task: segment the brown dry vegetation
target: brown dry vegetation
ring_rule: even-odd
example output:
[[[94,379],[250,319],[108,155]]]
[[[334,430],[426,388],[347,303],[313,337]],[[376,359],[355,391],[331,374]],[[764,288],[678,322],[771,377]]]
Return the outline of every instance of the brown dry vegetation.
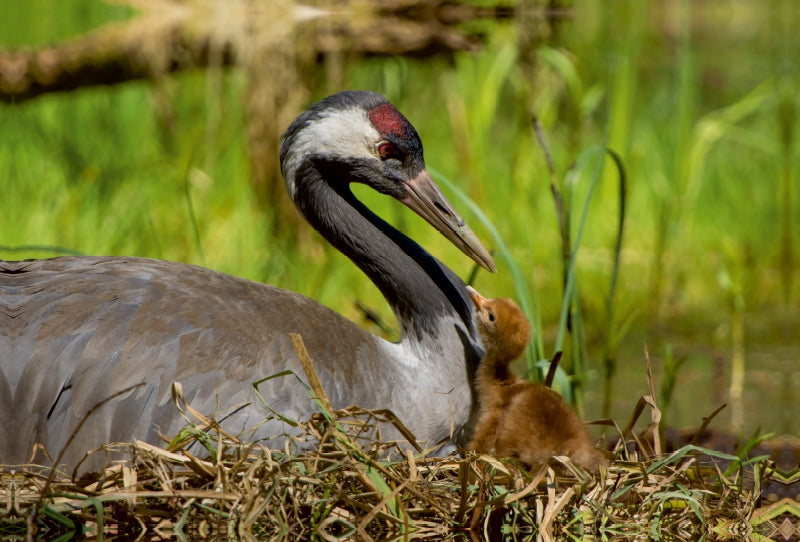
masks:
[[[141,443],[129,446],[130,466],[118,465],[77,479],[62,473],[48,481],[48,473],[25,467],[3,473],[3,530],[53,535],[84,528],[87,536],[152,537],[219,537],[298,540],[355,538],[364,540],[439,539],[460,534],[477,540],[509,532],[520,538],[539,533],[543,538],[640,536],[656,532],[692,541],[707,533],[724,540],[750,534],[763,477],[770,473],[765,459],[725,475],[719,467],[702,460],[701,450],[690,446],[656,459],[644,460],[633,439],[612,453],[613,461],[598,476],[590,476],[563,458],[540,470],[528,472],[515,464],[484,455],[451,456],[443,459],[408,453],[399,461],[380,460],[393,444],[377,442],[362,446],[352,434],[375,422],[382,415],[358,410],[336,413],[330,422],[321,414],[303,425],[303,435],[284,450],[271,450],[233,440],[210,428],[212,456],[203,460],[182,447],[174,452]],[[294,445],[313,446],[298,452]]]

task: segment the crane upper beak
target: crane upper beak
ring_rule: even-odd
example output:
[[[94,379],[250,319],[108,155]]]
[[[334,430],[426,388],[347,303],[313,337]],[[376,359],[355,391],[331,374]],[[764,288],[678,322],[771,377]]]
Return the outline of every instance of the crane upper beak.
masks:
[[[432,179],[428,171],[424,169],[414,178],[405,182],[409,195],[401,201],[427,221],[463,252],[477,263],[490,272],[496,272],[496,265],[488,251],[481,243],[463,219],[458,215],[453,207]]]

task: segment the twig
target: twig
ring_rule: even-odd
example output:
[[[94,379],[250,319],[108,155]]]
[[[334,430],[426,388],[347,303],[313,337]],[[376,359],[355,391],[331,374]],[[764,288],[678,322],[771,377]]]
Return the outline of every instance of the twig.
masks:
[[[325,409],[332,415],[334,410],[327,394],[323,387],[309,354],[300,335],[296,333],[290,333],[289,335],[293,345],[297,353],[306,375],[309,379],[309,383],[317,398]]]
[[[643,345],[647,371],[647,376],[651,405],[651,422],[646,429],[652,432],[654,454],[657,456],[661,455],[662,451],[658,426],[660,421],[661,413],[657,406],[655,397],[651,363],[646,342]]]
[[[703,434],[706,430],[711,422],[716,416],[720,412],[728,405],[723,404],[716,409],[707,417],[703,417],[703,421],[701,425],[695,433],[691,439],[690,444],[697,445]]]
[[[552,389],[552,384],[555,377],[557,371],[558,365],[562,356],[562,351],[558,350],[554,355],[550,363],[547,375],[545,381],[545,386]]]
[[[540,147],[543,153],[550,176],[550,187],[554,200],[560,233],[562,241],[563,281],[565,288],[567,283],[567,277],[571,255],[571,243],[563,199],[559,185],[560,184],[555,169],[545,131],[535,114],[531,114],[531,118],[535,134]],[[568,320],[568,328],[571,326]]]

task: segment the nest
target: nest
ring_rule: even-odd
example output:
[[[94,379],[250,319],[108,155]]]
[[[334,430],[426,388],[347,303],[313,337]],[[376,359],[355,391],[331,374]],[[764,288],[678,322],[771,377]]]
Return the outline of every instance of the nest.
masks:
[[[316,415],[279,451],[236,440],[215,425],[189,427],[174,450],[140,442],[106,447],[94,453],[127,453],[129,459],[80,478],[26,466],[3,472],[0,536],[34,532],[49,537],[77,531],[88,536],[171,538],[182,535],[192,539],[213,537],[289,540],[345,540],[442,539],[461,532],[485,540],[503,536],[527,537],[538,534],[545,540],[564,536],[606,538],[661,534],[689,540],[713,533],[722,539],[749,535],[761,485],[769,470],[765,458],[745,465],[736,458],[690,445],[658,458],[644,459],[643,439],[618,440],[608,463],[598,474],[586,473],[563,456],[536,470],[483,454],[438,458],[399,447],[398,443],[363,439],[382,423],[400,423],[385,412],[353,409]],[[199,441],[208,457],[188,450]]]
[[[126,456],[100,472],[78,475],[29,465],[0,470],[0,538],[75,536],[162,539],[187,538],[299,540],[377,540],[469,538],[473,540],[582,538],[605,539],[655,536],[688,540],[747,538],[756,528],[775,531],[778,516],[757,509],[762,485],[772,474],[771,463],[764,457],[749,461],[689,444],[669,454],[661,454],[657,428],[661,415],[651,397],[642,397],[624,429],[609,420],[598,422],[613,428],[618,437],[607,452],[608,464],[595,473],[585,472],[565,457],[556,457],[548,464],[531,470],[515,462],[467,452],[443,458],[380,438],[380,426],[390,424],[414,443],[409,431],[388,411],[358,409],[332,410],[308,359],[305,370],[321,411],[300,425],[299,434],[287,438],[284,448],[277,450],[239,440],[183,403],[179,385],[175,389],[176,404],[194,421],[165,448],[145,443],[106,446],[94,452]],[[650,423],[638,434],[631,428],[649,407]]]

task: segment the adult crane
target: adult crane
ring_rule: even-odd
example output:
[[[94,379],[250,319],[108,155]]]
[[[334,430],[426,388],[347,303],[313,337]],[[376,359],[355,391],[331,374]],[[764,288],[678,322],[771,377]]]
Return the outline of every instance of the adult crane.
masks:
[[[353,261],[379,288],[397,317],[403,336],[394,344],[372,334],[332,310],[300,294],[191,265],[133,257],[68,257],[0,263],[0,463],[27,463],[38,442],[55,458],[62,450],[84,416],[99,403],[63,455],[63,464],[75,465],[87,450],[109,442],[140,440],[161,444],[159,434],[174,435],[185,423],[171,397],[172,383],[180,381],[186,401],[203,414],[217,413],[228,432],[249,431],[246,438],[266,440],[293,430],[275,417],[263,424],[273,409],[289,419],[303,420],[318,409],[306,390],[291,375],[268,379],[257,387],[269,408],[254,394],[253,382],[287,371],[306,378],[288,334],[299,332],[334,407],[390,408],[424,444],[463,443],[470,436],[462,434],[474,407],[472,381],[483,351],[473,320],[474,308],[462,281],[438,260],[366,208],[351,192],[350,183],[362,183],[407,205],[485,269],[495,270],[493,259],[431,179],[425,168],[420,137],[405,117],[380,94],[364,91],[344,91],[321,100],[302,113],[285,131],[280,151],[281,168],[289,194],[305,218],[324,238]],[[113,396],[133,385],[139,385],[123,395]]]

